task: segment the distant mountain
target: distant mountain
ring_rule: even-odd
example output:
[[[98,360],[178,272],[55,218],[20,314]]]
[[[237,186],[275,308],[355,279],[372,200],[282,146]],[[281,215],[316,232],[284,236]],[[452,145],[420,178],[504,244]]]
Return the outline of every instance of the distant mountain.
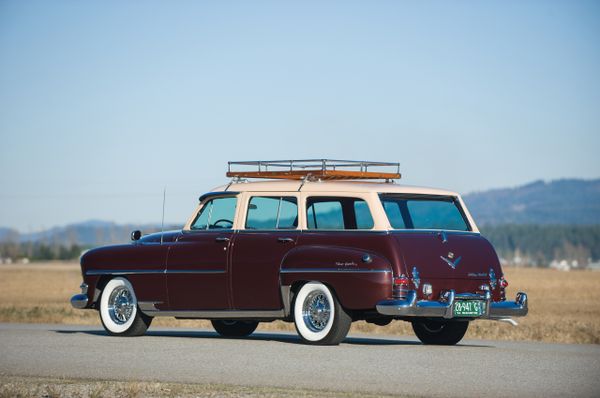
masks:
[[[562,179],[549,182],[538,181],[515,188],[494,189],[488,191],[472,193],[464,196],[464,200],[478,225],[523,224],[560,224],[595,225],[600,224],[600,179],[591,180],[571,179]]]
[[[527,224],[549,225],[553,224],[566,225],[600,225],[600,180],[563,179],[549,182],[539,181],[515,188],[496,189],[464,195],[464,199],[478,226],[510,224],[522,225]],[[140,229],[144,234],[159,231],[161,225],[151,224],[140,225],[128,224],[124,225],[98,220],[89,220],[84,222],[57,227],[39,232],[24,234],[9,228],[0,228],[0,241],[25,242],[38,242],[53,245],[59,244],[66,245],[77,244],[85,246],[94,246],[129,242],[131,230]],[[165,226],[165,230],[181,228],[180,224]]]
[[[160,231],[160,225],[150,224],[141,225],[137,224],[128,224],[122,225],[111,222],[96,220],[91,220],[83,222],[53,228],[39,232],[24,234],[19,234],[17,231],[5,228],[0,228],[0,241],[17,241],[22,243],[33,242],[45,243],[50,245],[55,244],[69,245],[76,244],[87,246],[95,246],[120,243],[125,243],[129,241],[131,231],[138,229],[144,234]],[[165,230],[181,228],[181,226],[166,225]]]

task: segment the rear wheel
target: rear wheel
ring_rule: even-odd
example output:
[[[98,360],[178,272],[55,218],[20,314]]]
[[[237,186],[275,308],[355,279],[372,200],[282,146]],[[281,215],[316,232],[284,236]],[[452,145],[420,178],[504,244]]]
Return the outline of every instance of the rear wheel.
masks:
[[[347,334],[351,325],[352,321],[351,317],[346,313],[338,301],[327,286],[318,282],[309,282],[302,286],[295,298],[294,305],[294,320],[296,328],[303,341],[310,344],[329,345],[336,345],[343,341]]]
[[[436,345],[455,345],[464,337],[469,325],[469,321],[449,321],[427,320],[416,320],[412,322],[413,330],[421,342],[425,344]]]
[[[253,333],[257,327],[259,322],[253,321],[225,320],[211,320],[212,324],[214,328],[220,335],[228,337],[244,337],[249,335]]]
[[[131,284],[126,278],[118,277],[109,281],[104,288],[100,300],[100,306],[99,311],[102,324],[108,334],[118,336],[139,336],[144,334],[151,323],[152,318],[142,313],[137,306],[137,299]]]

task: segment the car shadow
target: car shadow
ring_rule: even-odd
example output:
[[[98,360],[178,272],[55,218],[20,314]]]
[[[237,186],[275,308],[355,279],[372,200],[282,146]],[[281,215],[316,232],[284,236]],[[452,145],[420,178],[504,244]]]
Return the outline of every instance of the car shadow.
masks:
[[[305,344],[298,335],[285,333],[261,332],[257,332],[249,336],[243,337],[224,337],[215,332],[198,330],[199,331],[181,330],[148,330],[144,336],[159,337],[192,338],[227,340],[267,341],[272,341],[289,344]],[[397,339],[391,339],[388,337],[363,337],[349,336],[341,343],[343,344],[373,346],[391,345],[408,346],[422,346],[422,342]],[[84,334],[98,336],[108,336],[107,332],[103,330],[85,330],[87,329],[76,330],[72,329],[66,330],[55,329],[54,332],[64,334]],[[458,344],[459,347],[467,347],[488,348],[493,346],[482,344]]]

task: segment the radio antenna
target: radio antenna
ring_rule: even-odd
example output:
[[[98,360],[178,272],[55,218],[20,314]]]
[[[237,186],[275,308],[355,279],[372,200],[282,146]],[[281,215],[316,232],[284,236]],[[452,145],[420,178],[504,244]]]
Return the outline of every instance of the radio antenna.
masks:
[[[161,245],[163,244],[164,228],[165,207],[166,197],[166,187],[165,185],[163,192],[163,201],[162,212],[161,231]]]

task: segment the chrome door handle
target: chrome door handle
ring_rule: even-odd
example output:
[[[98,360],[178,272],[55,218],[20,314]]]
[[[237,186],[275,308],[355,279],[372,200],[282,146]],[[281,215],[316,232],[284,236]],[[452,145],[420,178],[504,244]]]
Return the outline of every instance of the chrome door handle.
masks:
[[[231,240],[227,237],[218,237],[214,240],[217,242],[228,242]]]
[[[277,239],[279,243],[289,243],[294,241],[294,239],[293,238],[285,237],[280,237]]]

